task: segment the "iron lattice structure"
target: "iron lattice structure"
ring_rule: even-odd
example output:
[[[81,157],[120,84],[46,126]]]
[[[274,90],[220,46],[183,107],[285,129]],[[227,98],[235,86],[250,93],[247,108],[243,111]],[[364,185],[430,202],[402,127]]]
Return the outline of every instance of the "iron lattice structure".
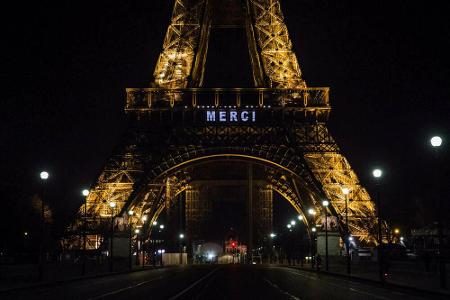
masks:
[[[89,218],[89,229],[99,226],[113,214],[122,217],[124,221],[142,227],[148,233],[152,224],[164,208],[169,209],[173,200],[181,193],[192,190],[190,183],[194,180],[186,169],[199,163],[230,159],[265,165],[265,177],[270,189],[284,197],[304,217],[307,224],[318,223],[323,212],[322,199],[329,199],[331,213],[338,217],[340,230],[343,237],[350,234],[367,244],[376,244],[375,235],[377,223],[374,203],[332,137],[326,125],[330,111],[329,88],[308,88],[303,80],[278,0],[222,1],[239,3],[241,10],[240,26],[244,28],[247,35],[255,87],[230,89],[202,88],[209,36],[214,22],[214,12],[219,1],[199,0],[175,0],[173,14],[155,70],[153,88],[131,88],[126,91],[126,112],[130,125],[123,140],[105,166],[87,198],[87,214]],[[258,121],[250,124],[212,123],[205,122],[205,113],[207,109],[228,110],[250,109],[258,114]],[[349,226],[344,225],[346,195],[341,191],[344,187],[349,188],[348,214]],[[318,213],[314,219],[309,218],[305,212],[313,206]],[[113,212],[108,205],[112,200],[118,204]],[[141,221],[144,215],[148,216],[148,222]],[[126,215],[129,210],[134,212],[133,216]],[[85,211],[82,206],[80,216]]]

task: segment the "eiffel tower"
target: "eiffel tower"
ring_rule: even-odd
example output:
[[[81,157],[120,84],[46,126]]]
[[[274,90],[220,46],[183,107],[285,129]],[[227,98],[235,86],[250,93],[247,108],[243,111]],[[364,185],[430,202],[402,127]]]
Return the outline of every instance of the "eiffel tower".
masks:
[[[189,170],[196,165],[219,161],[234,161],[264,166],[263,178],[271,190],[286,199],[304,219],[309,229],[320,222],[320,215],[324,214],[323,199],[329,199],[328,213],[336,217],[341,237],[346,240],[350,234],[362,244],[376,244],[375,234],[377,222],[375,205],[328,130],[327,122],[331,109],[329,101],[329,88],[317,88],[306,86],[285,23],[279,0],[175,0],[172,17],[154,73],[154,79],[148,88],[127,88],[125,111],[129,122],[128,130],[92,186],[85,206],[80,207],[80,216],[74,226],[79,225],[86,208],[90,230],[103,227],[114,214],[125,223],[142,228],[146,235],[150,234],[152,224],[164,209],[169,210],[175,198],[183,193],[192,198],[196,194],[192,190],[192,175]],[[243,88],[204,88],[208,43],[214,26],[243,28],[248,44],[253,87]],[[312,218],[306,212],[312,207],[318,213]],[[342,189],[349,188],[348,201]],[[348,227],[345,220],[348,202]],[[113,211],[110,206],[111,201],[117,204]]]

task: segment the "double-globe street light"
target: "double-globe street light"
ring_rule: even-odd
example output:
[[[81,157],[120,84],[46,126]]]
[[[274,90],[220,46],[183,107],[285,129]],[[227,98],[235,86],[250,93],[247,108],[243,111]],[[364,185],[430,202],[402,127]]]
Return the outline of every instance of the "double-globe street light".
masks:
[[[442,198],[439,193],[439,188],[433,189],[438,192],[435,195],[438,208],[438,244],[439,242],[438,249],[438,259],[440,278],[440,288],[446,288],[446,269],[445,262],[444,258],[442,254],[443,250],[443,224],[442,209],[443,211],[442,202]],[[434,150],[435,154],[436,166],[439,156],[439,151],[443,143],[443,139],[439,136],[434,136],[430,139],[430,143]],[[434,169],[434,181],[436,186],[438,186],[437,181],[438,183],[438,170],[437,165]]]
[[[43,281],[44,269],[44,250],[45,228],[45,212],[44,201],[45,187],[45,183],[49,178],[50,174],[46,171],[42,171],[39,175],[42,182],[41,193],[41,213],[40,211],[41,217],[41,235],[39,251],[39,262],[38,271],[39,281]]]
[[[325,267],[326,271],[329,271],[329,262],[328,243],[328,211],[329,201],[327,200],[321,201],[324,208],[325,216]]]
[[[114,257],[114,252],[113,254],[114,246],[113,248],[114,232],[114,221],[115,213],[116,203],[112,201],[112,202],[109,203],[109,206],[111,210],[111,224],[110,232],[111,236],[110,245],[110,256],[109,271],[112,272],[113,272],[114,266],[114,261],[113,263]]]
[[[350,232],[348,222],[348,196],[350,192],[350,188],[345,187],[341,189],[345,197],[345,222],[347,231],[347,235],[345,238],[346,251],[347,259],[347,272],[350,276],[351,272],[351,266],[350,247]]]
[[[375,179],[376,183],[376,199],[377,213],[378,233],[378,237],[379,247],[377,253],[378,257],[379,271],[379,278],[382,283],[384,283],[385,279],[383,267],[384,263],[383,261],[384,257],[383,258],[382,231],[381,209],[380,192],[380,180],[383,174],[382,170],[377,168],[372,171],[372,174]]]
[[[82,271],[82,275],[83,277],[86,273],[87,255],[86,250],[87,252],[86,246],[87,232],[87,198],[89,194],[89,190],[87,189],[83,189],[81,193],[84,199],[84,203],[83,222],[83,252]]]

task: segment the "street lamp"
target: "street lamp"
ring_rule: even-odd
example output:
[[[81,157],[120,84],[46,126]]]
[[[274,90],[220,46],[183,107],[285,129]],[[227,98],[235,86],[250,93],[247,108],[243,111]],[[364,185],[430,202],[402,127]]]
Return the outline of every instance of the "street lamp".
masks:
[[[299,221],[303,221],[303,216],[302,215],[298,215],[298,219]]]
[[[162,223],[159,227],[160,229],[164,229],[165,227]]]
[[[113,247],[114,229],[114,218],[115,212],[116,202],[112,201],[108,203],[111,210],[111,232],[110,251],[110,258],[109,271],[112,272],[113,272]]]
[[[329,269],[329,265],[328,242],[328,211],[329,201],[325,200],[322,203],[323,207],[324,205],[325,217],[325,239],[326,237],[325,246],[326,265],[326,271],[330,270]]]
[[[443,141],[441,137],[439,136],[433,136],[430,140],[430,142],[433,148],[434,147],[439,147],[441,146]]]
[[[296,224],[295,220],[291,220],[290,223],[292,226],[295,226]]]
[[[86,273],[86,267],[87,259],[86,250],[86,246],[87,232],[86,234],[87,228],[87,198],[89,194],[89,190],[87,189],[83,189],[81,193],[84,198],[84,209],[83,228],[83,260],[82,271],[82,275],[83,277]]]
[[[372,171],[372,174],[376,181],[376,192],[377,212],[378,234],[379,250],[378,248],[377,254],[378,252],[379,274],[379,278],[382,283],[386,282],[385,281],[383,266],[383,260],[382,239],[382,235],[381,214],[380,193],[380,178],[381,178],[383,174],[382,170],[377,168]]]
[[[45,228],[45,217],[44,196],[45,192],[44,184],[46,180],[48,180],[49,176],[50,176],[48,172],[46,171],[41,171],[39,175],[42,182],[41,199],[41,235],[39,253],[39,280],[41,281],[43,280],[44,266],[44,248]]]
[[[313,208],[309,208],[311,209],[308,209],[308,214],[312,216],[316,215],[316,213],[314,209]]]
[[[276,236],[276,234],[274,233],[270,233],[270,237],[272,238],[275,238]]]
[[[291,224],[287,224],[287,228],[289,229],[293,226]]]
[[[157,224],[157,221],[155,221],[151,224],[154,226],[157,226],[158,222]]]
[[[184,238],[185,237],[183,233],[180,233],[179,236],[179,242],[180,258],[180,265],[182,265],[182,241]]]
[[[345,197],[345,217],[346,223],[347,233],[349,236],[350,232],[348,222],[348,196],[350,192],[350,189],[346,187],[344,187],[343,186],[342,191]],[[347,262],[347,272],[349,276],[351,273],[351,261],[349,247],[350,249],[350,244],[347,238],[344,241],[346,246]]]
[[[443,250],[443,225],[442,218],[443,220],[442,212],[443,208],[442,207],[442,197],[440,197],[438,188],[436,188],[437,192],[438,218],[438,239],[439,243],[438,248],[439,254],[438,258],[439,260],[440,286],[442,288],[446,288],[446,270],[445,261],[442,254]],[[439,155],[439,150],[443,143],[443,139],[439,136],[433,136],[430,140],[430,145],[434,148],[435,152],[435,158],[437,162]],[[438,181],[438,170],[437,165],[434,169],[434,181],[436,186]]]

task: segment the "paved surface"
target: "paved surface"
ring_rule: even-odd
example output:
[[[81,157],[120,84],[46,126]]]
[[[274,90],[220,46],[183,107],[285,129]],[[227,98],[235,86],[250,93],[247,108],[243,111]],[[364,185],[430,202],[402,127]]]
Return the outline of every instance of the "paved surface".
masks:
[[[317,274],[286,267],[237,265],[219,266],[193,266],[166,268],[76,281],[55,286],[42,287],[0,294],[0,299],[147,299],[291,299],[368,299],[444,299],[444,297],[415,293],[408,290],[396,289],[387,289],[371,284],[351,281],[347,279],[323,274]]]

